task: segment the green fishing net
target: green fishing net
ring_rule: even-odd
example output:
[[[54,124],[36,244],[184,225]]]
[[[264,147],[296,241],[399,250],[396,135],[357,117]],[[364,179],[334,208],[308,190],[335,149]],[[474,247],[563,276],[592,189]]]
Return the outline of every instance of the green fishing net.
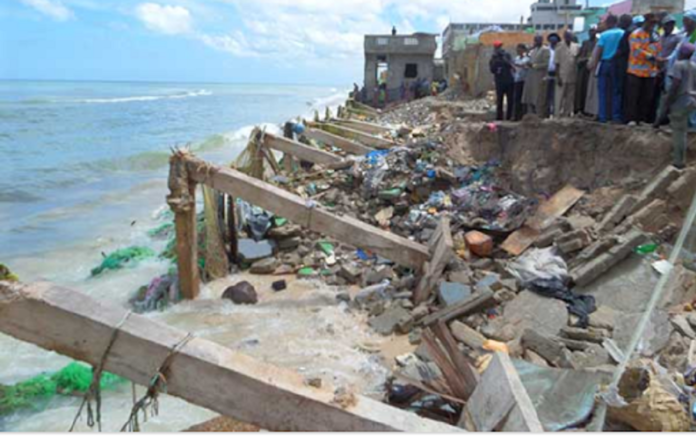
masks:
[[[39,408],[49,400],[57,395],[71,396],[86,393],[92,381],[92,368],[79,363],[73,362],[59,371],[52,374],[43,374],[11,386],[0,386],[0,416],[25,408]],[[127,381],[119,376],[104,372],[101,378],[101,389],[105,391],[116,389],[118,385]]]
[[[91,271],[91,276],[97,276],[108,270],[116,270],[124,268],[126,266],[132,266],[143,260],[157,256],[155,252],[148,247],[135,247],[130,247],[118,250],[105,257],[99,267],[95,268]]]
[[[19,281],[19,279],[16,275],[12,273],[8,267],[3,264],[0,264],[0,281],[4,281],[17,282]]]

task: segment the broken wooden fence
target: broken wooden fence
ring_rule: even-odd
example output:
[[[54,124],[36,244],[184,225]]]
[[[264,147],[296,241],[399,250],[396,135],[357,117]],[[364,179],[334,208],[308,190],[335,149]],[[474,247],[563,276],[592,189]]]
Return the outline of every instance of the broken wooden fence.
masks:
[[[103,305],[85,294],[46,283],[25,285],[0,281],[0,331],[17,339],[95,366],[103,364],[103,369],[128,379],[139,385],[148,386],[161,369],[167,393],[216,412],[273,431],[339,431],[344,432],[401,431],[415,433],[439,433],[459,431],[455,427],[421,418],[416,415],[359,395],[337,396],[332,386],[316,388],[306,385],[302,376],[294,372],[269,365],[204,339],[192,338],[185,332],[140,315],[131,314],[121,307]]]
[[[368,146],[380,149],[388,149],[396,145],[393,141],[382,138],[347,127],[329,123],[320,123],[308,122],[309,127],[318,129],[362,143]]]
[[[253,178],[238,171],[209,164],[184,151],[177,151],[171,158],[170,167],[170,195],[167,200],[175,214],[178,262],[181,292],[186,299],[193,299],[197,297],[200,287],[197,264],[197,244],[195,202],[196,184],[203,184],[233,197],[239,198],[289,220],[305,228],[337,239],[348,244],[368,250],[399,264],[421,272],[423,266],[430,256],[428,249],[422,245],[369,225],[351,217],[334,215],[312,201],[301,198],[275,186]]]

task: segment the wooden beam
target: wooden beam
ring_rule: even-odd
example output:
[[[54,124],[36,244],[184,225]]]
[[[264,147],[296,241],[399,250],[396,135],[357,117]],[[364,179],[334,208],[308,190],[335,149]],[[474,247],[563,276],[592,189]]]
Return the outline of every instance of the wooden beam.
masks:
[[[544,429],[540,421],[535,408],[508,354],[498,352],[494,356],[463,412],[459,427],[465,427],[467,422],[472,424],[472,431],[489,433],[493,431],[543,433]]]
[[[263,145],[271,149],[276,150],[295,157],[305,161],[324,166],[332,166],[343,163],[344,159],[334,154],[285,138],[275,136],[266,132],[263,136]]]
[[[423,326],[428,326],[440,322],[448,322],[454,319],[493,307],[497,304],[493,291],[487,290],[483,290],[474,294],[456,305],[446,308],[425,317],[422,321]]]
[[[333,147],[339,148],[349,153],[357,155],[365,155],[375,150],[374,148],[368,147],[355,141],[335,135],[320,129],[315,129],[309,128],[303,133],[306,138],[312,139]]]
[[[170,170],[168,183],[170,191],[167,201],[175,216],[176,246],[180,290],[183,298],[191,300],[196,298],[200,292],[200,282],[198,264],[198,256],[196,204],[196,184],[189,176],[187,168],[184,162],[186,152],[176,151],[170,160]]]
[[[266,364],[207,340],[196,338],[190,339],[185,332],[141,315],[127,315],[127,310],[116,305],[110,306],[103,305],[83,293],[62,288],[46,283],[26,286],[0,281],[0,331],[21,340],[92,365],[99,364],[117,326],[121,325],[104,363],[104,369],[146,387],[174,348],[179,347],[166,372],[167,393],[216,412],[271,431],[312,431],[339,432],[396,431],[432,433],[450,432],[458,430],[445,424],[427,420],[368,398],[356,395],[345,398],[337,397],[331,385],[318,389],[308,386],[300,374]]]
[[[313,231],[333,237],[342,242],[368,250],[404,266],[409,267],[419,272],[429,257],[428,249],[422,245],[366,224],[359,220],[345,216],[341,217],[334,215],[317,205],[270,184],[251,178],[236,170],[211,165],[192,156],[187,157],[188,170],[194,180],[251,203]]]
[[[372,123],[368,122],[350,119],[335,119],[330,121],[330,122],[338,125],[343,126],[356,130],[369,134],[376,135],[381,135],[390,133],[393,130],[387,127]]]
[[[372,107],[354,100],[348,100],[346,103],[346,107],[349,108],[364,112],[368,112],[374,116],[378,116],[381,112],[378,110]]]
[[[552,224],[554,220],[563,216],[585,195],[585,192],[568,185],[539,207],[535,215],[528,219],[524,227],[523,227],[508,237],[501,247],[505,251],[514,256],[519,256],[535,243],[545,229]]]
[[[449,217],[442,217],[434,234],[429,242],[429,250],[431,254],[431,258],[424,268],[424,273],[419,282],[414,293],[413,301],[416,306],[426,301],[430,296],[432,291],[438,284],[447,266],[456,256],[454,249],[454,244],[451,232]]]
[[[355,130],[347,127],[329,123],[308,123],[309,127],[321,129],[333,134],[357,141],[371,147],[382,149],[388,149],[396,145],[396,144],[392,141]]]

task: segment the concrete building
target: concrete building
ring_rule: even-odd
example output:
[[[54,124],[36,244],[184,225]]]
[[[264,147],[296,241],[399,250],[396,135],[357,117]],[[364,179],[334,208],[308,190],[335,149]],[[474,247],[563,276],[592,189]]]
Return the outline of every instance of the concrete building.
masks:
[[[567,26],[572,29],[575,17],[582,9],[582,4],[578,4],[578,0],[541,0],[531,5],[531,16],[529,22],[531,27],[538,31],[553,31],[562,29]]]
[[[438,47],[436,34],[417,33],[412,35],[365,35],[365,76],[364,80],[365,96],[368,102],[373,102],[380,85],[386,85],[389,101],[399,100],[402,85],[408,86],[418,78],[432,81],[435,77],[435,54]]]

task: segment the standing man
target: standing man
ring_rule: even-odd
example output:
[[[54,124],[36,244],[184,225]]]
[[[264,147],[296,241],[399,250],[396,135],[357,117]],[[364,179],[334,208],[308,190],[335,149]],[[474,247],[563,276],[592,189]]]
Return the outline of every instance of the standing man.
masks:
[[[572,31],[566,30],[564,34],[564,42],[558,45],[555,51],[555,59],[557,75],[556,79],[555,102],[555,113],[557,118],[569,117],[573,115],[575,111],[575,99],[577,76],[577,59],[580,49],[579,43],[573,42],[574,35]]]
[[[514,68],[512,58],[502,47],[503,43],[497,40],[494,44],[494,52],[490,61],[490,70],[494,77],[496,90],[497,104],[497,120],[511,120],[513,113]],[[506,117],[504,117],[503,104],[504,98],[507,102],[507,106]]]
[[[589,39],[583,42],[578,55],[577,64],[577,83],[576,88],[575,111],[577,113],[585,113],[585,108],[588,91],[588,86],[591,76],[595,73],[588,67],[597,43],[597,26],[592,26],[589,30]]]
[[[524,105],[522,102],[526,79],[530,68],[531,61],[527,53],[527,48],[525,44],[519,44],[517,47],[517,55],[514,61],[515,70],[514,81],[514,95],[513,99],[514,103],[514,108],[513,112],[515,121],[520,121],[526,112]]]
[[[548,37],[550,56],[546,81],[547,83],[547,99],[541,117],[546,118],[555,115],[555,102],[557,69],[556,54],[556,49],[561,40],[560,36],[556,33],[552,33]]]
[[[625,32],[617,50],[615,65],[617,78],[620,85],[621,107],[622,120],[624,121],[627,107],[627,102],[626,93],[627,89],[626,78],[630,53],[630,36],[643,22],[644,19],[641,15],[634,18],[628,14],[623,14],[619,20],[619,27]]]
[[[598,82],[599,100],[599,122],[606,123],[610,119],[617,123],[622,123],[622,85],[617,74],[616,57],[618,47],[624,35],[624,30],[617,27],[618,21],[617,17],[613,15],[609,15],[606,20],[606,29],[601,35],[597,44],[596,56],[599,62]]]
[[[663,34],[660,40],[661,47],[659,67],[659,71],[656,82],[656,99],[655,106],[657,113],[662,113],[661,105],[664,101],[663,94],[667,92],[668,87],[666,81],[669,65],[667,61],[672,55],[676,53],[678,47],[684,38],[683,34],[675,34],[676,20],[672,15],[666,15],[662,21]],[[661,118],[656,116],[656,122],[662,124],[667,122],[667,117]]]
[[[679,169],[684,169],[686,165],[686,154],[688,142],[688,124],[690,114],[696,111],[696,64],[690,61],[696,51],[696,46],[686,41],[679,49],[678,60],[670,72],[671,84],[665,99],[665,103],[661,108],[659,116],[666,116],[667,107],[671,112],[671,119],[674,145],[673,152],[673,165]]]
[[[632,125],[637,125],[641,123],[653,123],[655,119],[651,116],[654,112],[656,79],[659,72],[658,57],[661,51],[660,43],[654,32],[657,22],[655,14],[650,13],[645,15],[645,19],[641,27],[633,32],[630,38],[630,45],[631,49],[627,74],[626,99],[626,122]]]
[[[524,89],[522,103],[527,105],[529,112],[542,116],[543,107],[546,106],[547,96],[547,82],[545,79],[547,75],[550,57],[550,52],[549,48],[543,45],[543,35],[537,34],[534,38],[534,46],[529,55],[531,62]]]

